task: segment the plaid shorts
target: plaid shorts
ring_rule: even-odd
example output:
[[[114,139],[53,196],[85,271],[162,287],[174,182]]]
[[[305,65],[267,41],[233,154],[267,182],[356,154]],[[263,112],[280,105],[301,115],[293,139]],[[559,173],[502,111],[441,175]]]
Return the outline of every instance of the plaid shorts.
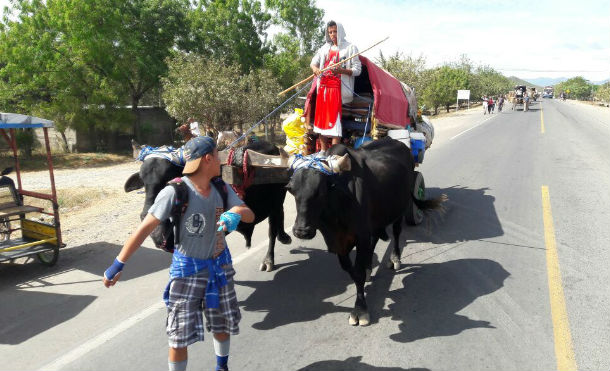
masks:
[[[168,337],[169,346],[173,348],[182,348],[198,341],[204,341],[204,336],[202,312],[204,312],[206,319],[206,328],[208,332],[217,333],[228,333],[236,336],[239,332],[239,324],[241,316],[235,291],[233,279],[235,272],[231,264],[223,267],[227,278],[227,284],[219,289],[219,308],[205,308],[205,292],[208,280],[208,271],[206,270],[192,276],[174,279],[170,282],[169,299],[167,310],[166,330]]]

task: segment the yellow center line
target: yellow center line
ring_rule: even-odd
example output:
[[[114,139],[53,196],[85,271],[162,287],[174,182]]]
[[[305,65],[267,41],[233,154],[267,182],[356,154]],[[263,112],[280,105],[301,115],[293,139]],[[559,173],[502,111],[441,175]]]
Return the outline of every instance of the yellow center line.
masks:
[[[557,363],[557,369],[560,371],[569,371],[577,369],[575,357],[573,349],[569,323],[564,295],[562,286],[562,282],[556,245],[555,234],[548,186],[541,186],[542,196],[543,217],[545,238],[548,281],[554,337],[555,352]]]
[[[544,120],[543,116],[542,101],[540,104],[541,123],[541,134],[544,134],[545,132]]]

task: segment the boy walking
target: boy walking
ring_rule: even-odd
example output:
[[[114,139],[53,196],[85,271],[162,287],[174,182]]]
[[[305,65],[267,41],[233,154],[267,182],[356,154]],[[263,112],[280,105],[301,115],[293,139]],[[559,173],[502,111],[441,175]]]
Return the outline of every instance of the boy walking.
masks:
[[[229,250],[224,239],[224,232],[234,231],[240,221],[254,222],[254,214],[237,196],[231,188],[227,187],[227,211],[224,210],[222,197],[210,181],[220,174],[220,162],[214,139],[200,135],[188,141],[184,147],[185,164],[182,180],[188,187],[188,205],[180,221],[180,240],[176,243],[170,270],[170,279],[163,296],[167,307],[167,331],[169,346],[168,366],[170,371],[186,371],[188,345],[204,339],[203,318],[205,314],[207,330],[213,333],[213,341],[217,360],[216,371],[228,371],[228,359],[230,344],[230,336],[240,333],[238,325],[241,318],[233,282],[234,271]],[[158,195],[143,221],[126,242],[114,262],[104,273],[103,282],[106,287],[111,287],[118,281],[125,264],[140,246],[146,237],[162,222],[169,218],[176,196],[174,188],[168,185]]]

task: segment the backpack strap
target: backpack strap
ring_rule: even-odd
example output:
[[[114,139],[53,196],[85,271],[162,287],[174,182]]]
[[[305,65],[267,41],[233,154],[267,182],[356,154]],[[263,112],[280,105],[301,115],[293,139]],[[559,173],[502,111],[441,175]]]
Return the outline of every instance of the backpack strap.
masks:
[[[222,198],[223,204],[223,210],[227,212],[228,196],[228,192],[226,183],[224,182],[220,176],[218,176],[211,179],[212,184],[220,194]]]
[[[174,246],[178,244],[180,240],[180,223],[183,216],[188,206],[188,187],[185,183],[181,178],[177,178],[167,183],[174,188],[175,194],[175,201],[173,205],[171,210],[170,215],[172,219],[174,236]]]

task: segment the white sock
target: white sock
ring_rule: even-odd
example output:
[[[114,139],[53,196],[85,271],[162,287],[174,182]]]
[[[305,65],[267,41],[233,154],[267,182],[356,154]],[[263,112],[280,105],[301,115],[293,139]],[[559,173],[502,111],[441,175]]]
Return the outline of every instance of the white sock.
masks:
[[[186,360],[176,362],[168,360],[169,371],[186,371],[188,359],[184,359]]]
[[[215,337],[213,337],[213,341],[215,353],[215,355],[223,357],[229,355],[230,345],[230,337],[226,340],[223,342],[218,341]]]

